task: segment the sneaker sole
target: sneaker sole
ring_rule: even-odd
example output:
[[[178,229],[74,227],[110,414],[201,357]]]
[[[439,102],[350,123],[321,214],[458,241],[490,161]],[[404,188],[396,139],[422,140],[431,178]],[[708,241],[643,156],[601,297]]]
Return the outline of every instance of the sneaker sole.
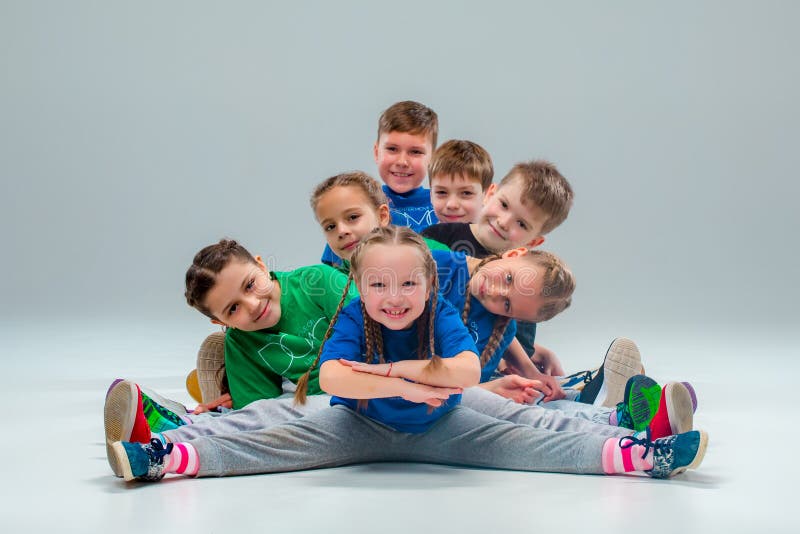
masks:
[[[221,392],[219,370],[224,366],[224,356],[225,332],[216,332],[209,335],[203,342],[198,352],[196,365],[197,373],[197,379],[202,399],[202,402],[209,402],[218,398],[223,394]]]
[[[135,480],[126,451],[121,442],[117,441],[110,446],[111,454],[109,458],[113,457],[116,464],[121,467],[120,474],[116,476],[122,477],[125,481]]]
[[[624,399],[633,424],[633,429],[638,432],[644,430],[649,424],[659,407],[660,398],[662,393],[661,388],[656,381],[644,375],[634,375],[626,384]]]
[[[624,399],[624,391],[628,380],[633,376],[640,374],[642,366],[640,353],[637,346],[632,340],[625,338],[617,338],[611,344],[608,350],[603,364],[604,372],[604,379],[605,397],[600,405],[606,407],[614,407]],[[595,405],[599,403],[596,398]]]
[[[138,391],[136,385],[126,380],[115,384],[108,393],[104,408],[104,422],[108,463],[116,477],[123,477],[123,472],[112,449],[114,442],[129,441],[135,421],[135,412],[130,408],[138,402]]]
[[[697,451],[692,461],[689,465],[674,470],[670,475],[670,477],[680,474],[690,469],[697,469],[701,464],[704,458],[706,452],[708,441],[708,435],[705,431],[699,430],[700,440]]]
[[[664,392],[668,417],[672,434],[675,435],[691,431],[693,428],[693,405],[691,395],[687,388],[681,383],[672,382],[664,385]]]

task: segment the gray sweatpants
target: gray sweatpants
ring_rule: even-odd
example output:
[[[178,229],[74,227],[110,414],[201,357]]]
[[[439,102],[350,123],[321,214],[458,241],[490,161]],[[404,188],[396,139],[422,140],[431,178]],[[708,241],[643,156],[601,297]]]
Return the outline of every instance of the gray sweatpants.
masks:
[[[529,471],[602,474],[601,455],[603,444],[609,437],[589,432],[556,431],[502,421],[460,405],[443,416],[424,433],[414,434],[399,432],[341,405],[336,405],[310,414],[300,419],[264,430],[245,431],[231,434],[199,437],[188,442],[197,450],[200,461],[198,476],[223,476],[281,472],[330,467],[369,462],[394,461],[421,462]]]

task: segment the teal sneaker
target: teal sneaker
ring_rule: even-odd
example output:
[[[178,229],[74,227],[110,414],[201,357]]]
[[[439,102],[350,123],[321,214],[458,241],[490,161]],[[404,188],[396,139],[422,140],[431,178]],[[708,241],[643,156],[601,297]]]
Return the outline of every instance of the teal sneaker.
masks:
[[[658,410],[661,397],[661,386],[654,380],[644,375],[636,375],[629,378],[626,383],[622,402],[616,406],[618,425],[638,432],[646,429]]]
[[[168,443],[165,447],[159,439],[152,439],[148,445],[134,442],[115,442],[112,446],[116,464],[121,468],[122,476],[127,482],[135,479],[147,481],[158,481],[164,477],[164,457],[171,453],[174,444]]]
[[[645,449],[642,459],[653,449],[653,468],[644,472],[653,478],[664,479],[673,477],[689,469],[696,469],[701,464],[705,454],[708,442],[708,436],[706,432],[701,430],[695,430],[650,441],[650,433],[648,429],[646,437],[638,438],[631,436],[621,438],[619,442],[621,448],[626,448],[636,445],[642,445]]]

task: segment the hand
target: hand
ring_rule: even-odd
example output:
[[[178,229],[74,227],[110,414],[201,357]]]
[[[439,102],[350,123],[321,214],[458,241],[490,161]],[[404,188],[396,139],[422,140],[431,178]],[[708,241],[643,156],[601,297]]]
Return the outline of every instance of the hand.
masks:
[[[352,360],[339,359],[340,364],[350,367],[353,371],[371,374],[379,376],[389,377],[392,376],[399,376],[396,374],[390,374],[393,366],[391,363],[377,364],[368,364],[363,362],[351,361]]]
[[[200,403],[192,413],[197,414],[203,413],[215,410],[219,407],[232,408],[232,399],[230,394],[225,394],[220,397],[208,403],[201,404]]]
[[[430,386],[411,382],[407,382],[407,387],[401,395],[402,398],[408,401],[418,403],[423,403],[435,408],[441,406],[451,395],[460,394],[463,390],[460,388],[450,388]]]
[[[539,344],[534,344],[534,353],[531,357],[531,360],[537,368],[544,374],[552,376],[563,376],[566,374],[564,371],[560,361],[553,351]]]
[[[487,390],[521,404],[531,404],[541,396],[543,396],[544,385],[541,381],[529,379],[518,375],[508,375],[480,385]]]
[[[544,389],[539,391],[545,396],[540,402],[545,402],[562,399],[566,396],[560,385],[554,377],[546,374],[542,374],[536,378],[544,385]]]

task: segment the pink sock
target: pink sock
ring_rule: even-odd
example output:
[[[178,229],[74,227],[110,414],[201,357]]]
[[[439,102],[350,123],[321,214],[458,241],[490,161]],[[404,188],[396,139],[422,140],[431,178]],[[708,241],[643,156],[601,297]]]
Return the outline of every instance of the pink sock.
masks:
[[[652,449],[648,451],[644,459],[642,456],[646,447],[637,444],[629,446],[625,445],[631,441],[623,437],[622,439],[614,438],[609,438],[604,444],[602,452],[602,463],[603,469],[606,474],[624,473],[634,471],[641,471],[652,469],[653,465],[652,461],[653,453]]]
[[[193,476],[197,474],[200,465],[198,453],[194,447],[187,443],[174,443],[172,451],[166,458],[165,473],[171,473],[184,474],[189,476]]]

